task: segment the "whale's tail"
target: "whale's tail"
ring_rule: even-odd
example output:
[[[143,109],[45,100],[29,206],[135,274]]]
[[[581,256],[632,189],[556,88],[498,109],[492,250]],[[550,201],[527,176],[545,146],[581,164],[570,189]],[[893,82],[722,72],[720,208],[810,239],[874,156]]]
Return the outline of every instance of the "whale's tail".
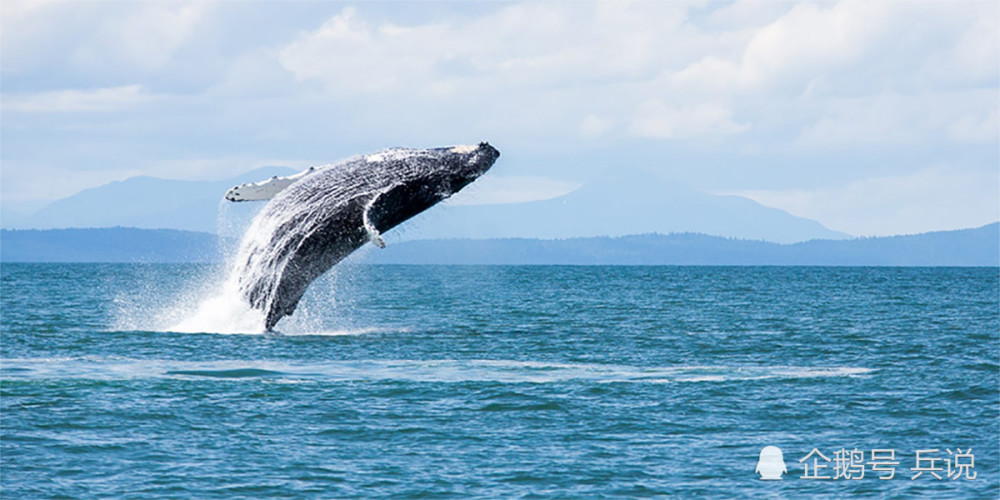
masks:
[[[280,177],[282,176],[275,176],[269,179],[262,181],[250,183],[245,183],[231,188],[225,195],[225,199],[233,202],[244,201],[253,201],[270,200],[278,193],[299,180],[315,171],[317,167],[312,167],[295,175]]]

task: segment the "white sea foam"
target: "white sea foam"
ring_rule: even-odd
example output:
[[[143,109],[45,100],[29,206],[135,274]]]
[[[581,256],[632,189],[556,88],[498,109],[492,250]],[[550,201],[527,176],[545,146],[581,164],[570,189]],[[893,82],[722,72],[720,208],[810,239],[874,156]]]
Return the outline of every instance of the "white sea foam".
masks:
[[[442,383],[481,382],[525,383],[563,383],[572,381],[590,383],[667,384],[678,383],[725,383],[745,381],[779,381],[798,378],[854,377],[872,375],[876,370],[860,367],[674,366],[643,367],[609,364],[552,363],[514,360],[375,360],[325,361],[321,363],[292,363],[277,361],[222,360],[216,361],[146,360],[119,358],[48,358],[44,359],[0,359],[3,369],[23,369],[7,376],[18,378],[68,378],[99,379],[189,377],[261,378],[323,382],[380,380]]]
[[[220,293],[202,300],[195,311],[176,324],[170,326],[165,330],[184,333],[221,333],[225,334],[248,333],[263,333],[264,315],[262,311],[251,308],[242,296],[234,283],[228,279]]]
[[[308,336],[323,337],[358,336],[363,335],[386,333],[407,333],[409,329],[376,327],[361,327],[359,328],[329,329],[330,330],[303,330],[305,331],[294,330],[286,332],[281,332],[280,335],[294,337],[310,337]]]
[[[210,270],[192,278],[188,283],[165,302],[162,288],[151,283],[139,289],[120,293],[114,300],[117,311],[113,329],[120,331],[164,331],[184,333],[256,334],[264,333],[264,312],[251,307],[239,289],[238,262],[245,262],[262,256],[248,254],[243,245],[233,246],[234,241],[268,237],[273,228],[267,225],[275,222],[271,219],[257,220],[253,212],[230,209],[230,202],[224,200],[220,202],[217,229],[222,244],[221,255],[225,261],[224,267]],[[307,307],[300,307],[298,314],[299,321],[288,322],[291,328],[322,331],[323,327],[310,322]]]

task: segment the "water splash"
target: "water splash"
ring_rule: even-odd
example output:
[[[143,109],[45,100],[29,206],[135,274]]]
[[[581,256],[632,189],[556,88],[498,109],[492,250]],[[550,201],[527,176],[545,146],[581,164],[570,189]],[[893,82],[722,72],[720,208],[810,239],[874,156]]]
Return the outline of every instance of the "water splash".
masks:
[[[383,233],[450,196],[486,172],[493,164],[500,153],[486,143],[463,148],[411,149],[396,148],[330,165],[316,167],[314,172],[275,194],[255,218],[242,241],[233,263],[231,279],[252,308],[263,311],[265,328],[269,330],[281,319],[292,314],[311,283],[368,241],[384,248]]]
[[[264,333],[263,322],[264,316],[262,311],[251,308],[243,298],[236,283],[231,280],[227,280],[220,293],[209,297],[201,301],[195,311],[179,322],[166,329],[170,331],[185,333],[222,333],[226,334],[247,333]]]
[[[259,240],[268,230],[266,223],[257,221],[261,205],[244,204],[238,207],[253,207],[258,213],[252,219],[232,208],[233,203],[224,201],[220,206],[217,224],[219,237],[229,241],[220,245],[220,252],[225,264],[192,278],[187,287],[176,294],[174,303],[154,310],[144,307],[144,303],[153,302],[162,295],[162,291],[149,289],[130,296],[118,296],[120,312],[115,327],[119,331],[141,330],[185,333],[260,334],[266,333],[264,312],[251,306],[240,287],[240,273],[244,272],[246,255],[241,252],[249,240]],[[330,327],[328,314],[315,314],[308,301],[300,307],[295,316],[282,324],[282,335],[353,335],[381,331],[373,327],[357,327],[349,324],[349,313],[338,306],[336,296],[338,278],[344,271],[338,269],[324,277],[324,294],[319,309],[327,313],[335,311],[342,316],[336,327]],[[242,241],[232,237],[236,234],[242,234]]]
[[[416,150],[398,148],[311,169],[313,173],[276,192],[271,200],[258,211],[246,228],[230,216],[233,210],[226,200],[220,201],[217,224],[221,251],[229,271],[223,280],[214,280],[207,284],[211,291],[158,314],[155,324],[153,329],[181,332],[254,333],[269,331],[283,318],[295,312],[308,286],[342,260],[368,242],[385,248],[383,233],[457,192],[487,171],[500,154],[485,142],[475,146]],[[325,331],[329,328],[318,327],[307,312],[299,311],[297,319],[286,323],[300,331]],[[229,245],[234,234],[243,233],[237,249]]]

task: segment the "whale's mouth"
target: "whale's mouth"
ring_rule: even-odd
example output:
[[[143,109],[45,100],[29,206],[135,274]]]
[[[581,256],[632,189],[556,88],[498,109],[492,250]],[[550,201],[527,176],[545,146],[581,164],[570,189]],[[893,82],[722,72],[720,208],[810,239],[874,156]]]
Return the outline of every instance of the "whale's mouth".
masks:
[[[438,201],[442,200],[456,193],[488,171],[493,165],[501,153],[486,142],[483,142],[476,146],[457,146],[448,151],[461,155],[460,164],[451,166],[451,171],[445,173],[438,182],[441,196]],[[462,150],[464,153],[455,153]]]
[[[470,181],[480,176],[490,169],[500,155],[499,151],[486,142],[481,142],[476,148],[475,153],[469,160],[470,166],[474,167],[475,176]]]

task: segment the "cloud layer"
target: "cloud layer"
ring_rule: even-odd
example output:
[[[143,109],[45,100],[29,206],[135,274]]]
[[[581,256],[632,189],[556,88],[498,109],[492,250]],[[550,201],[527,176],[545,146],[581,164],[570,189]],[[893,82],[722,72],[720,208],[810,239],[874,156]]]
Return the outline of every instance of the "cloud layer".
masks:
[[[626,166],[659,172],[708,191],[753,192],[779,206],[802,193],[817,193],[808,214],[841,230],[865,235],[974,224],[1000,213],[999,190],[926,190],[901,181],[947,165],[948,177],[996,180],[1000,103],[1000,7],[990,2],[693,2],[593,2],[388,4],[197,2],[8,2],[2,4],[3,203],[53,198],[137,172],[219,179],[280,158],[315,164],[389,145],[421,146],[490,140],[504,151],[503,175],[566,183],[584,182],[605,169]],[[867,182],[898,203],[972,204],[976,210],[956,211],[933,224],[923,215],[872,205],[876,216],[846,211],[833,194]],[[72,179],[53,191],[44,172],[73,171]]]

